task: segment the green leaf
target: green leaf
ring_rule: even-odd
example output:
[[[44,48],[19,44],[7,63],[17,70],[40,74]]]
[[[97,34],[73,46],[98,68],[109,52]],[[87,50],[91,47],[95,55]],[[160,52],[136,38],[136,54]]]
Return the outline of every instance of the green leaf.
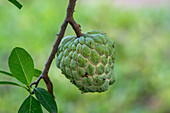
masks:
[[[41,75],[42,71],[38,70],[39,69],[34,69],[34,77],[39,77]],[[3,71],[0,71],[0,73],[13,77],[13,75],[11,73]]]
[[[34,92],[36,96],[36,97],[46,110],[50,112],[51,113],[57,113],[57,106],[55,101],[53,97],[49,92],[42,88],[36,88],[35,87]]]
[[[43,72],[37,69],[35,69],[34,72],[34,77],[39,77],[41,74]]]
[[[9,85],[18,86],[23,88],[27,90],[27,88],[16,83],[7,81],[0,81],[0,85]]]
[[[7,75],[12,77],[12,74],[8,72],[2,71],[0,69],[0,73]]]
[[[28,53],[28,52],[21,48],[17,47],[13,49],[9,57],[8,63],[9,67],[10,70],[13,76],[18,80],[24,84],[27,84],[25,85],[29,86],[32,80],[34,73],[34,65],[33,60],[29,54]]]
[[[20,9],[22,8],[22,6],[18,1],[14,0],[7,0],[9,1],[13,4]]]
[[[19,109],[18,113],[43,113],[42,110],[42,109],[39,102],[32,96],[28,96],[24,101]]]

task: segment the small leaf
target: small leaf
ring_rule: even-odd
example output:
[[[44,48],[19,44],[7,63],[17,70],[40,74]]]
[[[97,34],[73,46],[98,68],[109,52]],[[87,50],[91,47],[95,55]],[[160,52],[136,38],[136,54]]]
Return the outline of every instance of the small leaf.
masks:
[[[39,102],[32,96],[28,96],[24,101],[19,109],[18,113],[43,113],[42,110],[42,109]]]
[[[7,81],[0,81],[0,85],[9,85],[18,86],[23,88],[27,90],[27,88],[16,83]]]
[[[25,85],[29,86],[32,80],[34,73],[34,65],[33,60],[29,54],[28,53],[28,52],[21,48],[17,47],[13,49],[10,56],[9,57],[8,63],[9,67],[10,70],[13,76],[18,80],[24,84],[27,84]]]
[[[8,72],[2,71],[0,69],[0,73],[7,75],[12,77],[12,74]]]
[[[34,72],[34,77],[39,77],[41,74],[43,72],[37,69],[35,69]]]
[[[41,75],[42,71],[38,70],[39,69],[34,69],[34,77],[39,77]],[[13,75],[11,73],[3,71],[0,70],[0,73],[13,77]]]
[[[10,2],[20,9],[22,8],[22,6],[18,1],[14,0],[9,0]]]
[[[36,88],[35,87],[34,92],[36,96],[36,97],[46,110],[50,112],[51,113],[57,113],[57,106],[55,101],[53,97],[49,92],[42,88]]]

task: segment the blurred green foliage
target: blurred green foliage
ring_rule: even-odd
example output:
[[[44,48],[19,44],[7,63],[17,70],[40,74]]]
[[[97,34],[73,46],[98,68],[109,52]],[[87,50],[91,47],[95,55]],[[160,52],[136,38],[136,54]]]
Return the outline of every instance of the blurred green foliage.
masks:
[[[99,30],[105,32],[116,44],[116,52],[115,75],[116,80],[115,84],[110,87],[109,90],[103,93],[91,93],[83,94],[62,75],[60,70],[55,65],[55,61],[54,61],[50,70],[49,74],[54,86],[54,91],[59,110],[59,113],[170,113],[170,54],[170,10],[168,6],[162,7],[153,7],[131,8],[117,7],[110,1],[97,2],[79,0],[76,7],[75,18],[78,23],[81,24],[83,32],[94,30]],[[25,48],[31,55],[35,62],[35,68],[42,70],[51,50],[55,40],[56,40],[56,33],[59,32],[61,25],[64,19],[68,0],[53,0],[49,1],[43,0],[27,0],[21,1],[23,7],[20,11],[6,0],[0,0],[0,70],[9,70],[7,67],[7,60],[12,49],[17,46]],[[9,86],[0,86],[0,113],[16,113],[23,100],[27,97],[28,93],[21,88]],[[19,82],[10,77],[6,77],[0,74],[0,80],[13,80]],[[70,26],[67,29],[66,35],[73,35],[74,33]],[[40,86],[45,88],[45,84],[42,80]]]

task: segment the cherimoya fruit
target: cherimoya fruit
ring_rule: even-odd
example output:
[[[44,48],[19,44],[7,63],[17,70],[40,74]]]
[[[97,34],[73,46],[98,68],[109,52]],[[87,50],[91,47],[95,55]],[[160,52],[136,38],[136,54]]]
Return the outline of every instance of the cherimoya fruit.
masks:
[[[57,52],[57,58],[56,63],[57,67],[61,69],[62,73],[74,84],[83,92],[103,92],[107,90],[109,86],[115,82],[114,76],[113,71],[114,73],[114,63],[115,57],[114,46],[114,42],[108,38],[107,37],[104,33],[97,31],[86,32],[82,37],[76,38],[76,36],[69,36],[65,37],[61,40],[60,45]]]

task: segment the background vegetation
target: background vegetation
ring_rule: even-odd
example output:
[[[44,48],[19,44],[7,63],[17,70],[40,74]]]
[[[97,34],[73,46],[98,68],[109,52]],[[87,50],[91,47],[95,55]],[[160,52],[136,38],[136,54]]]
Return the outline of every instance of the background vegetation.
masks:
[[[75,17],[76,21],[81,24],[83,32],[94,30],[99,30],[105,32],[116,44],[116,54],[115,73],[116,81],[114,85],[110,86],[109,90],[103,93],[91,93],[83,94],[62,75],[60,70],[55,65],[55,60],[53,63],[49,74],[54,86],[54,92],[60,113],[169,113],[170,111],[170,68],[170,9],[167,4],[159,7],[151,6],[144,7],[120,6],[115,5],[112,0],[86,0],[78,0],[76,8]],[[25,6],[20,10],[6,0],[1,0],[0,3],[0,70],[9,70],[7,67],[8,57],[13,48],[17,46],[25,48],[32,56],[35,62],[35,67],[42,70],[52,48],[53,43],[56,39],[56,33],[59,32],[61,25],[64,19],[68,0],[30,0],[32,1],[26,0],[20,2]],[[21,88],[8,86],[0,86],[0,113],[16,113],[28,93]],[[70,26],[67,30],[66,35],[73,35],[74,33]],[[8,80],[13,79],[0,74],[0,80]],[[40,86],[45,87],[45,85],[42,80]]]

